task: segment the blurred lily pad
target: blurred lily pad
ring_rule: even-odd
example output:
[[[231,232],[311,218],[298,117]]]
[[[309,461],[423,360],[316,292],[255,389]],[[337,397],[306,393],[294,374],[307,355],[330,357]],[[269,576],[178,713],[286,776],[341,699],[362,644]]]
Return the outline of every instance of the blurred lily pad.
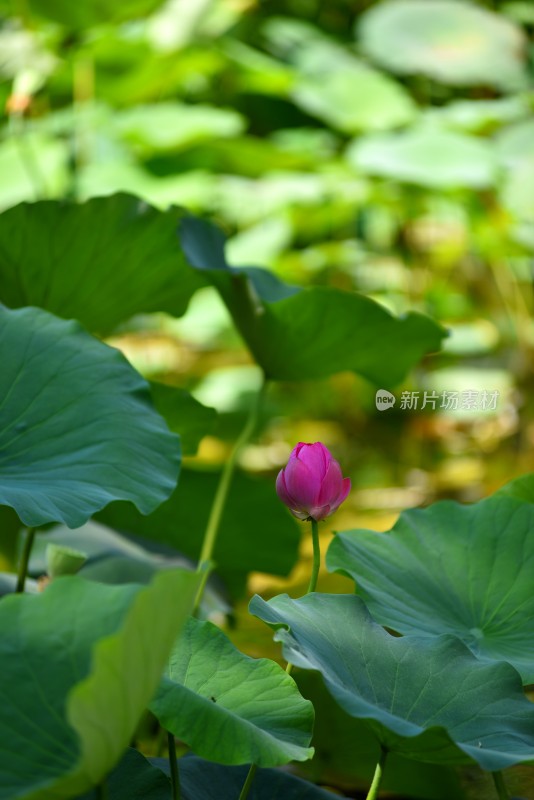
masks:
[[[500,339],[498,327],[487,319],[475,319],[471,322],[449,324],[448,328],[450,333],[449,337],[445,340],[443,348],[444,352],[462,355],[471,355],[487,353],[495,349]],[[486,371],[482,371],[480,378],[484,376]],[[476,384],[481,384],[477,376]]]
[[[481,418],[493,414],[498,414],[504,409],[513,385],[513,377],[507,370],[495,368],[482,368],[476,369],[466,366],[445,367],[428,373],[425,377],[425,387],[428,391],[428,395],[437,394],[435,409],[446,415],[462,420]],[[469,340],[461,343],[456,339],[450,352],[477,352],[482,352],[482,343],[486,341],[488,347],[491,342],[495,343],[495,337],[488,328],[487,332],[480,331],[481,336],[473,331],[468,332]]]
[[[133,162],[131,158],[117,157],[114,152],[111,157],[89,163],[81,169],[79,180],[81,198],[85,200],[120,193],[132,194],[163,211],[174,205],[185,206],[192,210],[201,210],[212,207],[218,184],[217,176],[202,170],[192,170],[185,173],[160,176],[155,176],[140,164]]]
[[[399,133],[369,135],[353,142],[346,151],[346,158],[356,169],[365,173],[433,189],[486,188],[495,184],[497,161],[490,142],[428,124]]]
[[[61,197],[68,187],[68,149],[64,142],[41,133],[18,133],[15,137],[4,140],[0,145],[0,171],[2,178],[0,185],[0,212],[25,201],[35,201],[43,196],[52,197]]]
[[[485,133],[530,115],[530,105],[527,95],[521,94],[512,96],[488,100],[459,100],[451,102],[439,108],[432,109],[430,113],[439,119],[441,123],[453,128],[470,133]]]
[[[144,155],[160,151],[177,150],[208,140],[236,136],[244,132],[245,120],[240,114],[232,110],[218,108],[214,106],[166,102],[150,105],[140,105],[120,111],[113,118],[113,129],[133,145]]]
[[[389,129],[412,122],[416,116],[416,107],[414,102],[401,86],[381,72],[365,67],[324,72],[320,77],[304,78],[297,82],[293,90],[294,101],[310,114],[318,117],[333,127],[345,133],[352,134],[361,131]]]
[[[501,188],[501,194],[502,202],[518,221],[530,224],[534,221],[534,120],[527,119],[502,129],[495,138],[496,147],[499,158],[506,171]]]
[[[469,2],[454,0],[388,0],[375,5],[363,14],[359,21],[358,32],[362,48],[379,64],[395,72],[406,74],[421,73],[441,82],[457,86],[479,84],[507,89],[521,84],[525,76],[526,40],[521,28],[502,16]]]

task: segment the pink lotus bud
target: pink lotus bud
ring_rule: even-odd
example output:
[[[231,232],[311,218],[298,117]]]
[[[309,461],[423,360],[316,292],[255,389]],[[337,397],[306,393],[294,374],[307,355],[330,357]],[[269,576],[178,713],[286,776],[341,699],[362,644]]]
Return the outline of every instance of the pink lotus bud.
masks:
[[[276,482],[276,490],[279,497],[288,507],[293,515],[302,520],[310,518],[319,521],[333,514],[346,498],[351,488],[350,478],[343,478],[339,463],[334,459],[329,451],[322,443],[318,442],[312,444],[299,442],[291,453],[288,463],[279,473]]]

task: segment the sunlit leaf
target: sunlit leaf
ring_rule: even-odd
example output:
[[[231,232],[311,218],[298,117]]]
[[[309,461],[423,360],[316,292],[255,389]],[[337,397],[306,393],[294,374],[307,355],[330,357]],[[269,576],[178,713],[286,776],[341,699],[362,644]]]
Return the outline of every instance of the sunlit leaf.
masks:
[[[148,587],[107,587],[75,577],[56,579],[42,594],[11,596],[3,599],[0,608],[3,701],[0,716],[1,739],[0,758],[2,800],[53,800],[75,796],[100,782],[122,755],[158,683],[171,647],[189,612],[198,586],[198,575],[179,570],[163,573]]]
[[[321,75],[305,76],[297,82],[292,92],[295,102],[310,114],[323,120],[334,128],[349,134],[353,134],[359,131],[384,130],[412,122],[416,116],[416,106],[406,91],[397,83],[381,72],[362,66],[353,66],[349,69],[329,70],[323,71]]]
[[[534,562],[534,506],[512,498],[496,496],[466,507],[450,501],[439,502],[425,509],[405,511],[389,534],[382,534],[361,530],[339,533],[332,542],[327,555],[327,568],[349,575],[356,580],[359,594],[364,598],[376,620],[402,633],[432,636],[447,633],[456,635],[482,660],[509,661],[521,674],[526,684],[534,681],[534,642],[531,633],[534,604],[532,589]]]
[[[118,351],[105,345],[88,334],[76,322],[67,322],[37,308],[12,310],[0,306],[0,351],[2,355],[0,425],[0,504],[13,507],[24,524],[33,527],[56,521],[75,527],[81,525],[94,513],[113,500],[130,500],[146,515],[170,495],[176,484],[180,458],[179,440],[150,405],[147,385]]]
[[[296,666],[320,671],[330,693],[349,715],[368,721],[384,747],[406,756],[433,763],[464,763],[468,757],[489,771],[534,759],[534,707],[524,695],[519,674],[507,663],[480,663],[459,640],[451,636],[429,637],[414,636],[394,637],[373,621],[362,600],[354,595],[330,595],[313,593],[294,601],[286,595],[277,596],[267,603],[255,595],[249,609],[276,630],[275,639],[283,644],[284,657]]]
[[[149,707],[163,726],[189,745],[195,754],[216,762],[229,765],[252,763],[266,767],[278,766],[294,760],[303,761],[311,757],[313,750],[309,747],[314,719],[312,704],[302,698],[292,678],[276,662],[266,659],[253,659],[239,652],[220,629],[208,622],[201,622],[192,618],[188,622],[171,655],[167,673]]]

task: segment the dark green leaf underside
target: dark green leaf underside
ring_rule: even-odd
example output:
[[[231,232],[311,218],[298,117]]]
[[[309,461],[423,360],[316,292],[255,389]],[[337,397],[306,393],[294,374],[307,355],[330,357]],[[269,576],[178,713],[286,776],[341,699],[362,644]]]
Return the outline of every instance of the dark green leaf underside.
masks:
[[[91,331],[106,333],[136,314],[163,311],[179,316],[183,314],[194,291],[206,283],[199,274],[187,267],[176,233],[181,214],[177,209],[160,212],[132,195],[117,194],[113,196],[92,199],[80,204],[52,201],[22,204],[4,212],[0,217],[0,302],[10,307],[39,306],[64,318],[76,318]]]
[[[272,276],[268,282],[264,278],[264,271],[242,270],[229,267],[224,257],[222,234],[211,226],[193,218],[184,217],[181,224],[181,241],[189,261],[218,289],[247,345],[269,378],[280,380],[300,380],[320,378],[345,370],[352,370],[375,382],[388,386],[398,383],[424,354],[438,350],[446,331],[427,317],[417,313],[409,313],[401,317],[395,317],[379,304],[361,295],[327,287],[314,287],[296,291]]]
[[[453,637],[394,637],[373,621],[361,599],[353,595],[310,594],[299,600],[292,600],[286,595],[275,597],[267,603],[256,596],[251,602],[250,610],[277,630],[275,638],[283,644],[285,658],[299,667],[320,671],[331,694],[349,715],[369,721],[384,747],[406,756],[434,763],[462,763],[469,757],[486,770],[495,770],[534,759],[534,708],[524,695],[518,673],[507,663],[480,663],[461,642]]]

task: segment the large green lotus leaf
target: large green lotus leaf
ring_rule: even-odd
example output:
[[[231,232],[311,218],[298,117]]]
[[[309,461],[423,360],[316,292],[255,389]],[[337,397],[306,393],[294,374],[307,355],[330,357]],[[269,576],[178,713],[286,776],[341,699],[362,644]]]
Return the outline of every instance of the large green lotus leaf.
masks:
[[[226,800],[235,800],[239,797],[249,770],[249,766],[225,766],[209,762],[197,757],[187,755],[179,761],[180,780],[183,800]],[[273,800],[277,798],[285,800],[335,800],[340,797],[284,771],[271,768],[258,768],[246,800]],[[152,763],[156,764],[168,774],[169,768],[168,759],[150,759]]]
[[[37,308],[11,310],[0,306],[0,350],[2,354],[0,422],[0,504],[13,507],[24,524],[33,527],[56,521],[75,527],[83,524],[94,513],[113,500],[131,500],[144,515],[150,512],[169,496],[176,484],[180,458],[179,441],[150,406],[147,385],[119,352],[90,336],[76,322],[67,322]]]
[[[390,70],[403,74],[421,73],[441,82],[457,86],[479,84],[507,88],[520,84],[524,78],[524,67],[526,52],[526,39],[520,27],[503,17],[470,3],[450,0],[390,0],[375,5],[360,17],[358,31],[362,48],[373,60]]]
[[[216,420],[217,413],[214,408],[205,406],[199,402],[188,392],[182,389],[156,382],[150,382],[150,388],[151,396],[157,412],[163,416],[171,430],[180,435],[181,447],[184,455],[194,455],[202,438],[211,432]]]
[[[183,741],[199,756],[220,763],[230,765],[253,763],[265,767],[279,766],[294,760],[303,761],[313,756],[313,749],[309,747],[314,721],[313,705],[301,696],[293,679],[276,663],[268,659],[254,659],[239,652],[220,629],[211,623],[191,618],[187,623],[171,655],[167,672],[150,707],[162,726]]]
[[[341,371],[352,370],[379,384],[393,385],[399,382],[413,365],[426,353],[439,349],[445,331],[425,315],[410,312],[397,319],[381,305],[361,295],[327,287],[315,287],[297,291],[263,270],[231,268],[227,265],[224,253],[224,239],[219,230],[201,220],[186,216],[181,222],[181,242],[190,263],[208,277],[220,293],[248,347],[269,378],[280,380],[301,380],[319,378]]]
[[[485,188],[494,184],[497,166],[495,154],[490,143],[473,137],[427,124],[399,133],[375,134],[354,141],[347,150],[346,157],[358,171],[432,189]]]
[[[300,535],[299,525],[278,500],[271,483],[238,471],[234,476],[223,515],[213,558],[218,572],[235,595],[242,591],[246,574],[253,570],[279,575],[287,575],[297,560]],[[195,561],[199,556],[211,506],[219,480],[220,472],[188,469],[182,469],[179,485],[168,501],[164,503],[151,515],[144,517],[130,503],[113,503],[96,516],[98,520],[116,530],[139,535],[147,539],[169,544]]]
[[[466,507],[451,501],[439,502],[427,508],[405,511],[389,534],[360,530],[339,533],[333,540],[327,554],[327,566],[331,570],[353,577],[375,620],[402,633],[417,633],[430,636],[446,633],[457,635],[481,660],[508,660],[521,674],[526,684],[534,681],[534,642],[532,627],[534,615],[534,537],[534,506],[504,496],[496,496]]]
[[[76,318],[89,330],[106,333],[135,314],[143,312],[164,311],[179,316],[184,312],[192,294],[203,282],[201,276],[188,268],[176,237],[176,227],[181,215],[177,210],[159,211],[130,195],[118,194],[113,196],[94,198],[80,204],[52,201],[44,201],[16,206],[0,215],[0,301],[11,307],[32,305],[42,307],[64,318]]]
[[[37,15],[62,24],[72,30],[82,30],[107,23],[116,23],[135,18],[144,17],[154,11],[162,4],[162,0],[123,0],[119,3],[110,3],[105,0],[84,0],[80,4],[69,0],[28,0],[29,10]]]
[[[0,602],[2,682],[2,703],[0,711],[0,799],[5,800],[62,800],[80,794],[101,781],[120,758],[157,686],[172,646],[191,609],[198,586],[198,576],[190,572],[175,570],[160,574],[147,589],[136,586],[108,587],[76,577],[58,578],[40,595],[11,595]]]
[[[275,639],[283,643],[284,657],[296,666],[319,671],[333,697],[349,715],[368,721],[385,748],[405,756],[433,763],[463,763],[470,757],[484,769],[495,771],[517,763],[534,760],[534,707],[524,695],[519,674],[511,665],[504,663],[483,664],[455,637],[392,636],[373,620],[361,598],[351,595],[332,595],[312,593],[296,601],[282,594],[267,603],[257,596],[252,599],[249,610],[276,630]]]
[[[369,723],[349,715],[331,697],[318,671],[294,670],[293,675],[301,693],[314,704],[315,716],[314,734],[312,741],[315,751],[313,759],[299,766],[299,773],[322,784],[344,787],[359,788],[362,792],[370,786],[380,753],[380,743]],[[419,762],[415,770],[414,762],[396,753],[390,753],[381,784],[384,791],[388,790],[398,795],[425,800],[463,800],[465,794],[462,789],[457,771],[454,767]]]

